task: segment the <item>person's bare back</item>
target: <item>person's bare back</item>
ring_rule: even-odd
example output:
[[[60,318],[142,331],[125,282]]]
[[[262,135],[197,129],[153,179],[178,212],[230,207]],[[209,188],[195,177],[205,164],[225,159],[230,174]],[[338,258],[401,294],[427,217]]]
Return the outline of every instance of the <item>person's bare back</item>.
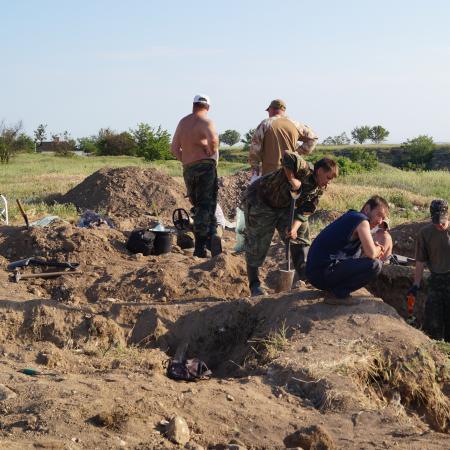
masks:
[[[184,165],[188,165],[196,161],[204,159],[212,159],[217,161],[218,157],[218,146],[219,142],[216,130],[212,121],[206,117],[207,109],[194,110],[194,112],[184,117],[179,123],[175,132],[172,143],[172,152]]]

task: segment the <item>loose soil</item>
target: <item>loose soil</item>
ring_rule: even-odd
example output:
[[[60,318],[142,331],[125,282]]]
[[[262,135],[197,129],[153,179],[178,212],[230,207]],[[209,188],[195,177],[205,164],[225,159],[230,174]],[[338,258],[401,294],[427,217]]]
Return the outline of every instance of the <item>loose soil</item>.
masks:
[[[372,448],[440,449],[447,447],[450,412],[448,359],[424,333],[406,324],[400,314],[402,305],[395,304],[407,283],[410,268],[385,268],[376,289],[394,308],[363,289],[356,294],[361,303],[353,306],[334,306],[323,303],[323,293],[301,283],[289,293],[274,295],[275,272],[284,256],[281,244],[272,245],[261,276],[270,290],[267,297],[249,299],[243,254],[233,253],[234,234],[224,232],[224,253],[214,258],[200,259],[174,245],[172,253],[159,256],[131,255],[126,249],[127,232],[106,227],[85,229],[60,221],[43,228],[0,227],[0,351],[3,369],[0,373],[0,447],[7,449],[49,448],[58,449],[180,449],[166,434],[166,421],[177,415],[185,418],[190,430],[190,448],[226,449],[229,443],[251,449],[282,449],[288,446],[353,449]],[[65,275],[59,278],[10,281],[5,268],[10,261],[32,256],[80,263],[81,275]],[[165,363],[185,343],[188,357],[201,357],[213,371],[213,378],[195,383],[175,382],[165,375]],[[122,218],[118,197],[104,193],[112,186],[99,184],[96,189],[90,180],[98,208],[104,208],[115,218]],[[96,173],[97,179],[121,182],[126,193],[140,175],[125,169],[126,176]],[[326,212],[316,219],[325,223],[339,213]],[[25,368],[35,368],[43,374],[32,376],[19,372]],[[177,181],[164,180],[167,190]],[[122,206],[138,213],[139,206]],[[152,174],[146,181],[153,183],[158,175]],[[42,268],[27,268],[26,272],[38,272]],[[168,200],[166,214],[174,207]],[[177,207],[182,197],[173,197]]]
[[[126,167],[122,168],[107,168],[101,169],[88,177],[81,183],[57,200],[61,203],[72,203],[80,210],[88,209],[101,212],[117,219],[127,219],[134,222],[142,220],[143,215],[152,218],[159,217],[165,219],[171,219],[173,210],[177,208],[190,209],[190,204],[186,198],[186,192],[183,185],[168,175],[154,168]]]

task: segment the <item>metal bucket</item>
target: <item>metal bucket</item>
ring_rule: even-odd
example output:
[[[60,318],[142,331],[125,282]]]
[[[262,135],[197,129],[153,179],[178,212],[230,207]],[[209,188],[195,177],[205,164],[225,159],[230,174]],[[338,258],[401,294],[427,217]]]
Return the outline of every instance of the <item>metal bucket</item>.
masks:
[[[159,255],[171,252],[172,248],[172,235],[171,231],[153,231],[151,232],[155,233],[155,238],[153,246],[153,255]]]

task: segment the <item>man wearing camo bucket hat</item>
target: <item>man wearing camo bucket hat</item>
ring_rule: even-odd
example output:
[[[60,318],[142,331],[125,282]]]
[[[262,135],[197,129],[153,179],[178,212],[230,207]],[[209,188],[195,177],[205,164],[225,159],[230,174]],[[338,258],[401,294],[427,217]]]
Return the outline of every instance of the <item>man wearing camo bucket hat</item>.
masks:
[[[448,201],[441,199],[431,201],[430,210],[432,222],[420,230],[416,242],[416,262],[414,282],[408,293],[415,296],[420,288],[425,265],[427,265],[431,273],[428,281],[427,300],[425,306],[423,326],[425,332],[434,339],[450,341],[450,233],[448,211]]]

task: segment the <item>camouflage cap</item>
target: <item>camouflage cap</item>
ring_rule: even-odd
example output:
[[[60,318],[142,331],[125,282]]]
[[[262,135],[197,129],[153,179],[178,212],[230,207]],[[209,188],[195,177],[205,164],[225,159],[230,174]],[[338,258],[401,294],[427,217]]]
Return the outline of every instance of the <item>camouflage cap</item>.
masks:
[[[272,100],[269,106],[266,110],[267,111],[270,109],[268,108],[280,109],[284,111],[286,110],[286,105],[284,101],[280,99],[275,99],[273,100]]]
[[[431,202],[430,207],[430,212],[433,224],[441,224],[446,222],[448,218],[448,202],[443,199],[436,199]]]

